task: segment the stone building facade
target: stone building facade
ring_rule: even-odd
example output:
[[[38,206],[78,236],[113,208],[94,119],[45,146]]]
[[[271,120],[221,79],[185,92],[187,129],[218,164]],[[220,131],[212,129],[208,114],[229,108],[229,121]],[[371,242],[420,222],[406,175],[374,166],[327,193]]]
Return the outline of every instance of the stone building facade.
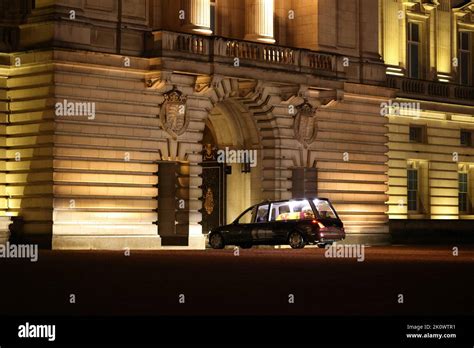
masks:
[[[349,242],[389,243],[389,219],[459,217],[456,184],[459,165],[469,171],[471,148],[455,145],[458,130],[469,129],[473,112],[472,77],[465,86],[455,82],[457,71],[446,64],[452,43],[440,26],[450,18],[465,31],[472,31],[472,3],[455,4],[449,1],[353,0],[101,0],[0,1],[0,138],[2,143],[0,162],[0,239],[7,240],[9,223],[13,239],[38,243],[56,249],[115,249],[204,248],[207,229],[213,224],[232,221],[245,207],[266,199],[282,199],[306,195],[330,197],[345,224]],[[445,38],[433,47],[425,42],[418,77],[407,78],[406,42],[393,43],[392,36],[403,35],[394,28],[406,28],[408,17],[427,22],[424,33]],[[429,195],[430,215],[408,212],[408,170],[412,166],[421,170],[420,179]],[[250,166],[245,163],[221,163],[215,160],[216,150],[255,151],[257,160]],[[415,121],[403,113],[383,112],[382,104],[415,100],[421,102],[421,110]],[[422,125],[428,142],[411,144],[407,137],[412,123]],[[461,161],[452,163],[447,156],[458,148]],[[442,160],[429,161],[442,143]],[[426,199],[418,188],[417,200]]]
[[[389,114],[389,169],[388,212],[393,232],[401,228],[406,234],[441,229],[444,234],[454,234],[464,231],[471,240],[474,233],[474,225],[470,222],[474,217],[473,207],[474,181],[474,150],[471,135],[474,130],[474,62],[473,58],[474,40],[474,1],[395,1],[383,0],[380,8],[380,49],[387,67],[388,86],[397,89],[397,97],[391,101],[400,105],[416,104],[416,112],[405,111]]]

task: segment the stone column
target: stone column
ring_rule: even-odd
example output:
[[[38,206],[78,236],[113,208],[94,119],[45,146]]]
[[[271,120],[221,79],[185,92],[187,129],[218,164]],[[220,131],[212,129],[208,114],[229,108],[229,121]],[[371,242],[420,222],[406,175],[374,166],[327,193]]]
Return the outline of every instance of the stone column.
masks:
[[[274,0],[246,0],[246,34],[245,39],[248,40],[267,43],[275,43],[273,30],[274,10]]]
[[[200,34],[208,35],[212,34],[210,18],[210,0],[186,0],[183,1],[186,18],[186,22],[185,27],[188,31],[193,32]]]

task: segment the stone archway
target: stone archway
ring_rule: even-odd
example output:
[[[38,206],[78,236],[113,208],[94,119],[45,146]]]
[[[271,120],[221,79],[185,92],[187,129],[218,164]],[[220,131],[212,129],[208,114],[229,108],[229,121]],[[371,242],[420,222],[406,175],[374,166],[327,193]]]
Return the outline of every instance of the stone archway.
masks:
[[[201,208],[203,233],[207,233],[211,229],[219,225],[232,222],[247,207],[262,200],[261,169],[261,145],[259,133],[250,113],[234,100],[228,99],[216,104],[209,113],[203,134],[202,191],[203,208]]]
[[[183,204],[176,212],[176,231],[180,231],[180,236],[187,239],[187,247],[194,249],[205,248],[205,237],[202,224],[202,214],[204,202],[202,189],[203,181],[202,175],[203,141],[210,128],[220,127],[219,135],[212,135],[220,146],[230,145],[235,149],[257,149],[259,170],[251,170],[251,176],[255,175],[254,183],[246,191],[251,199],[236,199],[246,205],[266,199],[276,199],[285,198],[288,194],[288,172],[285,168],[291,160],[284,153],[288,148],[287,143],[282,141],[284,129],[292,127],[288,124],[287,106],[283,105],[279,88],[262,82],[214,76],[194,77],[170,73],[164,75],[153,83],[148,83],[149,87],[158,90],[161,95],[172,90],[179,90],[185,98],[187,124],[186,131],[175,138],[167,135],[165,141],[159,141],[160,157],[165,161],[177,161],[186,165],[187,170],[177,173],[177,181],[186,183],[187,193]],[[242,209],[237,203],[235,211]],[[231,220],[233,216],[230,212],[227,219]]]

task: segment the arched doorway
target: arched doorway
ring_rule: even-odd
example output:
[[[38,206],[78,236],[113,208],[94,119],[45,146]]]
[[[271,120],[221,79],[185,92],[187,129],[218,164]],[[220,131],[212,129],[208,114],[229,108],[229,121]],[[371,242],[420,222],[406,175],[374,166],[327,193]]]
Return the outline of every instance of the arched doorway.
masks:
[[[210,112],[204,129],[202,143],[203,147],[202,176],[202,198],[203,206],[201,210],[203,233],[207,233],[214,227],[232,222],[243,210],[261,200],[261,165],[260,140],[256,126],[252,116],[244,107],[234,100],[227,100],[217,104]]]

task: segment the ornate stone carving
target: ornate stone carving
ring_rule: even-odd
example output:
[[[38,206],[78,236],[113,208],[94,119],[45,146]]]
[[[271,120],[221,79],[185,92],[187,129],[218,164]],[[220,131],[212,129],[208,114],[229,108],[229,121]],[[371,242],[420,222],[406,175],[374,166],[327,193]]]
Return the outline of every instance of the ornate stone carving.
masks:
[[[212,79],[210,76],[204,75],[198,75],[200,76],[196,76],[194,88],[195,92],[200,93],[204,91],[206,89],[211,87],[212,83]]]
[[[203,161],[216,161],[217,159],[217,148],[211,144],[205,144],[203,147],[203,151],[202,153],[203,157]]]
[[[295,137],[299,140],[301,144],[305,147],[309,146],[315,139],[317,134],[317,126],[315,113],[316,109],[310,104],[305,100],[305,102],[299,106],[294,121],[294,129]]]
[[[212,190],[209,188],[208,187],[206,194],[205,193],[204,206],[205,210],[208,215],[211,215],[214,210],[214,198]]]
[[[182,93],[174,87],[172,90],[164,94],[164,101],[161,105],[160,115],[159,115],[162,127],[166,131],[175,139],[186,131],[189,123],[189,118],[186,111],[186,97],[182,95]]]

